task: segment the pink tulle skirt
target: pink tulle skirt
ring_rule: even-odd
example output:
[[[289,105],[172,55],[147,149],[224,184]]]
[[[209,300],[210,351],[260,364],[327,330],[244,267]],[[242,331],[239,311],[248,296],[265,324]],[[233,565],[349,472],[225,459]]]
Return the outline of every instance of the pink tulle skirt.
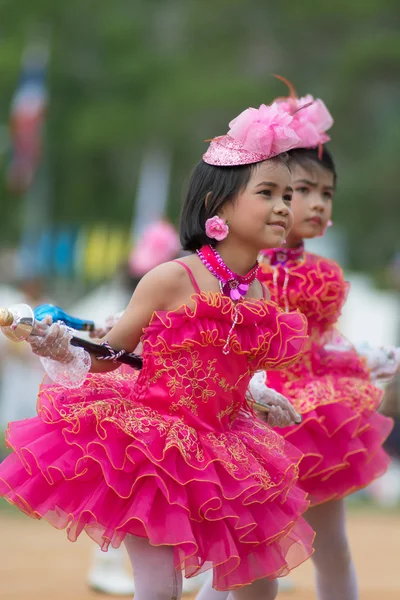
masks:
[[[344,405],[324,405],[303,416],[303,421],[300,426],[283,429],[283,435],[293,444],[305,454],[300,466],[300,485],[308,494],[312,505],[344,497],[366,486],[385,472],[390,464],[390,458],[382,447],[392,428],[392,420],[377,413],[358,415]]]
[[[254,418],[238,417],[231,428],[223,433],[191,428],[177,417],[163,414],[135,400],[135,375],[122,377],[114,372],[106,375],[90,375],[82,388],[69,391],[56,386],[44,387],[39,396],[38,417],[10,424],[6,441],[14,451],[0,466],[0,494],[30,517],[44,518],[57,528],[66,530],[68,538],[74,542],[83,530],[105,550],[111,545],[117,548],[127,534],[148,538],[151,544],[174,546],[176,566],[184,569],[187,577],[209,568],[214,569],[214,587],[223,590],[246,585],[259,578],[285,575],[312,554],[313,532],[301,516],[308,507],[306,495],[296,484],[301,453],[263,423]]]
[[[321,359],[322,349],[315,366],[316,376],[301,376],[301,365],[297,366],[297,378],[283,373],[275,372],[268,375],[269,384],[290,399],[298,412],[302,414],[303,420],[301,424],[280,430],[287,440],[297,447],[304,456],[300,464],[300,474],[299,483],[308,494],[312,505],[344,497],[366,486],[386,471],[390,462],[390,458],[382,447],[393,426],[392,420],[376,412],[381,402],[382,391],[371,382],[367,371],[355,353],[329,355],[325,362]]]

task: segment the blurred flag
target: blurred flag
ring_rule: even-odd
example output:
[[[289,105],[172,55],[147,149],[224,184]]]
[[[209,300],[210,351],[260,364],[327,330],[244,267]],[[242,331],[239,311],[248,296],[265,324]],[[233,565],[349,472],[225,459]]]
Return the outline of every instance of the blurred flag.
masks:
[[[46,228],[38,235],[30,235],[24,237],[17,253],[17,272],[19,277],[23,278],[30,276],[49,278],[55,277],[69,280],[78,279],[93,283],[114,277],[120,266],[127,262],[130,247],[129,242],[129,234],[127,228],[110,227],[100,223],[92,226],[89,230],[84,227],[79,229],[72,225],[59,228]]]
[[[39,234],[32,232],[25,232],[22,238],[17,255],[17,264],[16,269],[18,277],[22,279],[29,277],[51,277],[54,273],[54,232],[47,228]]]
[[[59,277],[68,278],[72,278],[73,274],[73,269],[74,247],[76,240],[76,232],[70,227],[65,227],[60,231],[59,231],[55,240],[54,257],[54,264],[55,272]]]
[[[54,274],[54,232],[49,228],[42,231],[38,240],[37,248],[35,250],[37,274],[43,277],[52,277]]]
[[[119,228],[113,228],[109,230],[107,249],[105,260],[104,271],[104,277],[114,277],[116,272],[123,262],[127,260],[128,256],[127,246],[128,236],[126,231]]]
[[[37,167],[40,161],[42,150],[42,132],[47,101],[46,83],[45,81],[48,52],[46,46],[42,44],[35,44],[28,47],[23,58],[20,80],[12,101],[10,118],[11,158],[7,174],[7,182],[10,190],[17,193],[25,193],[32,184]]]
[[[73,252],[73,270],[75,275],[78,279],[85,280],[85,253],[88,241],[88,232],[86,228],[82,227],[77,233],[76,241]]]
[[[101,280],[104,276],[104,267],[106,263],[107,257],[108,231],[106,227],[102,225],[98,225],[93,228],[88,236],[85,252],[85,277],[91,282]]]
[[[165,215],[168,199],[172,159],[169,150],[162,145],[162,143],[159,143],[146,149],[144,154],[140,172],[137,196],[135,199],[135,207],[133,213],[133,220],[131,226],[131,244],[138,238],[149,225],[157,222]]]
[[[37,238],[29,234],[25,234],[18,249],[16,265],[16,274],[17,278],[24,279],[30,274],[37,276]]]

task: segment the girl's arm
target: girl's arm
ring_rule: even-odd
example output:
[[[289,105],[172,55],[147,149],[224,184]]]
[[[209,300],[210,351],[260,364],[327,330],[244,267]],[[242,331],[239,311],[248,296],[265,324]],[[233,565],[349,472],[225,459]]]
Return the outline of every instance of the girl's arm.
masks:
[[[174,309],[190,297],[190,283],[184,270],[178,265],[174,263],[167,263],[155,269],[144,277],[137,287],[126,310],[118,322],[107,335],[106,339],[113,349],[131,352],[138,346],[143,330],[149,323],[154,311]],[[83,382],[89,369],[93,372],[107,372],[118,368],[120,363],[108,360],[102,362],[81,349],[70,345],[71,334],[67,327],[56,322],[49,327],[48,331],[44,337],[32,336],[27,340],[31,345],[33,352],[42,358],[46,370],[52,379],[59,382],[68,387],[79,387]],[[72,385],[67,385],[70,378]]]
[[[138,347],[143,330],[150,322],[154,312],[177,308],[183,301],[187,302],[190,297],[190,283],[186,274],[182,267],[173,262],[158,266],[143,277],[137,286],[127,307],[119,320],[104,338],[116,352],[123,349],[127,352],[132,352]],[[101,361],[92,356],[91,372],[105,372],[116,368],[120,365],[111,361]]]

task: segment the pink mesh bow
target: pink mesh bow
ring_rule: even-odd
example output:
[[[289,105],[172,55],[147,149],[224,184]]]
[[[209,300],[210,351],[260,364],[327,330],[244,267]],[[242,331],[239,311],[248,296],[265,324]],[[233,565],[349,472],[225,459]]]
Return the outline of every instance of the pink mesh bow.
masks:
[[[276,76],[289,87],[290,97],[275,100],[281,108],[289,113],[294,117],[291,126],[301,140],[300,148],[315,148],[331,140],[326,131],[331,128],[334,122],[332,117],[323,101],[315,98],[309,94],[303,97],[297,97],[296,91],[291,83],[283,77]]]
[[[161,221],[151,225],[144,230],[129,258],[129,265],[131,274],[140,277],[155,267],[176,257],[180,248],[179,238],[173,226],[166,221]]]
[[[325,132],[332,127],[334,121],[323,101],[319,99],[315,99],[309,94],[300,98],[291,98],[286,101],[280,103],[285,110],[292,111],[293,117],[293,121],[292,126],[301,141],[300,147],[305,148],[313,148],[330,141],[330,137]]]
[[[283,152],[299,146],[301,140],[291,125],[295,117],[276,102],[269,106],[263,104],[258,109],[248,108],[228,124],[230,128],[227,135],[213,139],[202,159],[208,164],[220,166],[235,166],[253,163],[269,159]]]

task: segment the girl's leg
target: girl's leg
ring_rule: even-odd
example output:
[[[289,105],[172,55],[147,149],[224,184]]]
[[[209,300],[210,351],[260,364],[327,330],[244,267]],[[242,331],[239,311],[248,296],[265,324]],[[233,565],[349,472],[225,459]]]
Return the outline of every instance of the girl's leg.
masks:
[[[125,543],[132,566],[135,580],[135,600],[180,600],[182,595],[182,572],[174,567],[174,552],[173,547],[167,546],[152,546],[147,539],[135,537],[130,535],[125,537]]]
[[[316,571],[316,586],[318,600],[358,600],[357,580],[354,565],[352,561],[346,533],[345,520],[345,505],[343,500],[335,500],[310,508],[304,516],[316,533],[314,546],[315,550],[313,560]]]
[[[196,600],[273,600],[276,598],[278,591],[278,584],[276,580],[261,579],[249,585],[232,592],[223,592],[212,589],[212,576],[210,576],[207,582],[203,586],[196,598]]]
[[[252,600],[275,600],[278,593],[278,584],[277,580],[270,580],[265,578],[256,581],[249,585],[241,588],[235,591],[232,591],[229,597],[229,600]]]
[[[225,592],[215,590],[212,586],[213,577],[211,572],[207,580],[203,585],[197,595],[195,600],[227,600],[232,598],[229,595],[229,591]]]

